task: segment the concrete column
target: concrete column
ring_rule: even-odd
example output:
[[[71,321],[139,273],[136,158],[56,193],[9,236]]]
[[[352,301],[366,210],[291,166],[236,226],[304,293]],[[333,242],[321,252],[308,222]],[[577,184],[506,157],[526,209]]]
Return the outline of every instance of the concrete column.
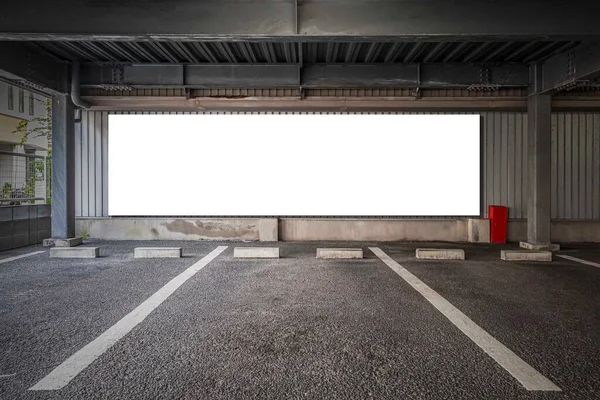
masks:
[[[75,236],[75,170],[74,153],[75,149],[74,126],[74,107],[69,96],[64,94],[55,94],[52,98],[52,220],[51,229],[52,237],[56,239],[67,239]]]
[[[547,94],[542,95],[538,93],[541,86],[541,65],[532,65],[531,70],[531,85],[527,103],[528,111],[528,143],[527,147],[528,165],[528,197],[527,220],[527,242],[521,243],[522,247],[533,249],[549,249],[555,246],[551,246],[551,219],[550,215],[551,203],[551,95]]]

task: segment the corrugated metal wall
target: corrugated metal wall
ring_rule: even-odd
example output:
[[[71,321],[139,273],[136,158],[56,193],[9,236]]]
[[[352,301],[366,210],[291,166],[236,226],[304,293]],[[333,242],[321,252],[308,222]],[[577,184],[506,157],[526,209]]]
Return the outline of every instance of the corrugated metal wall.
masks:
[[[569,113],[553,113],[552,120],[552,164],[550,169],[552,184],[552,219],[575,219],[600,220],[600,113]],[[482,165],[482,193],[483,205],[495,204],[509,206],[511,218],[526,218],[527,198],[527,114],[522,112],[482,112],[483,136]],[[82,120],[76,129],[76,216],[98,217],[107,215],[108,112],[92,111],[82,113]]]
[[[527,113],[505,112],[482,112],[483,140],[482,162],[483,166],[483,181],[482,188],[483,194],[484,216],[487,216],[487,205],[503,205],[509,207],[509,218],[522,218],[526,216],[527,200],[527,156],[526,152],[527,140]]]
[[[87,112],[83,111],[81,122],[76,124],[75,135],[75,168],[76,216],[108,216],[108,195],[107,191],[108,185],[108,113],[97,111]]]
[[[552,179],[552,203],[551,214],[553,218],[568,219],[600,219],[600,113],[556,113],[552,119],[552,166],[550,171]]]

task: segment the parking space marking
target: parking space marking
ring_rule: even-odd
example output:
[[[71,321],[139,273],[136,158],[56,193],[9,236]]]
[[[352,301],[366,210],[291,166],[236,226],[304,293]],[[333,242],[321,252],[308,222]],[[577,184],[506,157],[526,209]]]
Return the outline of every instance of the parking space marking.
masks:
[[[597,263],[589,261],[574,257],[566,255],[556,255],[559,257],[576,262],[583,264],[600,268],[600,263]]]
[[[45,251],[38,251],[34,252],[28,253],[21,255],[3,259],[0,259],[0,264],[5,263],[32,256],[39,254],[45,253]]]
[[[562,391],[559,387],[528,364],[516,354],[493,337],[440,295],[378,248],[372,246],[370,250],[403,279],[417,291],[470,339],[482,349],[493,359],[523,385],[528,391]]]
[[[58,390],[65,386],[88,366],[141,322],[184,283],[225,250],[228,246],[220,246],[177,276],[166,284],[132,311],[103,333],[97,338],[75,353],[28,390]]]

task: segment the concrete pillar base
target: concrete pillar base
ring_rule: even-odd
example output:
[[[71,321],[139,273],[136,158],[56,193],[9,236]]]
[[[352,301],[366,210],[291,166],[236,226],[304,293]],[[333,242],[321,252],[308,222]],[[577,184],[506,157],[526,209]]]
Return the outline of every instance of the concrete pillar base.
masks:
[[[559,251],[560,249],[560,245],[556,244],[535,244],[527,242],[520,242],[520,247],[525,249],[539,251]]]
[[[79,245],[83,243],[83,237],[75,237],[71,238],[63,239],[55,238],[43,239],[43,247],[53,247],[51,246],[60,247],[74,247]]]

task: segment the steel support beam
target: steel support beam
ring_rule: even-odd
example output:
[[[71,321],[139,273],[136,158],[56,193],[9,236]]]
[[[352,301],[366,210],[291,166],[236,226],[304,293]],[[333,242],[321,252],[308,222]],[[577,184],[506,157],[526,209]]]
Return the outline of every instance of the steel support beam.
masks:
[[[488,67],[483,65],[459,64],[442,65],[438,64],[401,64],[399,65],[314,65],[305,67],[302,76],[303,87],[404,87],[412,88],[419,87],[425,88],[464,87],[478,86],[483,87],[506,86],[528,86],[529,80],[527,66],[509,65]]]
[[[584,37],[600,37],[600,27],[596,17],[600,12],[600,3],[586,0],[557,1],[521,0],[490,1],[474,0],[449,1],[445,0],[416,1],[412,0],[283,0],[261,1],[233,0],[129,0],[119,1],[97,0],[56,0],[52,1],[22,0],[0,2],[0,15],[9,16],[1,21],[0,39],[47,40],[51,39],[70,40],[74,39],[97,40],[148,40],[165,39],[194,40],[220,40],[242,38],[267,39],[300,37],[304,40],[327,40],[340,37],[361,40],[368,37],[399,38],[416,41],[427,40],[436,41],[546,39],[567,40]]]
[[[19,42],[0,42],[0,74],[11,80],[24,80],[39,87],[36,89],[49,89],[55,92],[63,93],[68,92],[69,88],[68,65],[27,44]]]
[[[566,90],[577,87],[580,84],[585,84],[590,80],[600,76],[600,43],[585,43],[574,49],[550,58],[543,63],[543,77],[539,89],[539,93],[549,93],[555,91]]]
[[[384,65],[306,65],[302,68],[298,65],[208,65],[145,65],[111,66],[87,65],[82,70],[82,86],[87,87],[122,88],[148,88],[152,87],[191,88],[245,88],[290,87],[320,88],[333,87],[337,88],[378,87],[433,87],[437,88],[452,87],[497,87],[501,86],[524,87],[529,85],[528,67],[517,65],[481,66],[468,64],[456,65],[425,64],[420,66],[416,64]]]
[[[162,39],[196,39],[210,37],[221,40],[227,37],[243,37],[262,36],[269,37],[295,35],[296,6],[294,0],[259,1],[229,0],[218,1],[210,0],[126,0],[120,1],[98,0],[56,0],[50,1],[23,0],[0,2],[0,15],[15,17],[3,18],[0,30],[0,40],[6,39],[39,40],[66,39],[134,40],[138,41]]]
[[[522,38],[534,39],[565,38],[580,36],[598,37],[600,29],[593,15],[585,15],[588,11],[600,12],[600,4],[581,0],[569,2],[553,1],[542,2],[535,0],[512,0],[496,1],[464,0],[458,1],[436,0],[421,1],[405,0],[388,1],[358,0],[341,1],[331,0],[301,0],[299,10],[299,31],[301,35],[330,36],[336,37],[351,36],[397,36],[417,41],[508,40]]]
[[[299,96],[270,98],[266,97],[241,97],[225,98],[221,97],[205,98],[165,97],[135,96],[86,96],[86,100],[91,101],[93,110],[116,111],[128,110],[133,111],[250,111],[326,111],[349,112],[374,111],[378,112],[423,111],[433,112],[452,111],[470,112],[493,111],[527,111],[527,97],[422,97],[418,99],[414,97],[347,97],[335,96],[319,97],[307,95]],[[596,99],[566,98],[554,98],[551,105],[554,111],[574,111],[599,112],[600,108]]]
[[[102,66],[87,65],[82,71],[82,86],[87,87],[142,88],[159,87],[198,88],[221,87],[244,87],[248,88],[261,87],[277,87],[298,86],[300,82],[300,67],[295,65],[172,65],[148,64],[148,65]]]
[[[528,186],[527,231],[528,243],[536,245],[549,245],[551,238],[551,182],[550,178],[551,158],[551,94],[539,94],[539,87],[542,83],[542,70],[541,65],[532,65],[531,70],[532,88],[527,102],[528,122],[528,143],[527,147],[528,167]]]
[[[74,155],[75,148],[74,125],[74,107],[68,94],[57,94],[52,97],[52,216],[51,229],[53,238],[63,239],[75,237],[75,164]]]

